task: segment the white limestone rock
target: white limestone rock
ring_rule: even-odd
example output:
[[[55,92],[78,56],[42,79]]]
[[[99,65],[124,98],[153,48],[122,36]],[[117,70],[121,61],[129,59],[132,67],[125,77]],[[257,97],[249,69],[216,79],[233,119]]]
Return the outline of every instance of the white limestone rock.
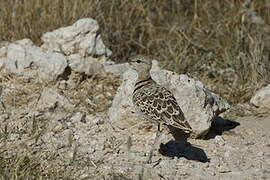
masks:
[[[68,57],[68,62],[71,69],[76,72],[80,73],[84,73],[87,75],[97,74],[100,73],[104,72],[104,65],[106,64],[110,64],[110,62],[108,62],[104,56],[103,56],[96,58],[95,58],[91,56],[86,57],[82,57],[78,54],[73,54],[69,56]]]
[[[122,83],[118,89],[117,93],[114,98],[113,101],[112,105],[108,112],[108,115],[112,124],[120,128],[120,129],[124,129],[132,126],[136,124],[139,119],[138,115],[135,113],[136,111],[133,105],[132,100],[132,94],[134,87],[133,87],[135,83],[137,74],[133,70],[129,70],[123,74],[123,79]]]
[[[81,57],[82,56],[104,55],[107,56],[111,55],[112,52],[107,48],[105,46],[98,31],[99,31],[99,26],[96,20],[89,18],[85,18],[79,20],[72,25],[67,27],[63,27],[50,32],[44,33],[41,39],[45,42],[43,43],[42,48],[50,51],[59,52],[67,55],[75,54],[79,53]]]
[[[151,71],[151,75],[154,80],[159,84],[169,89],[174,95],[185,116],[193,129],[196,136],[204,136],[209,130],[214,117],[225,111],[230,108],[230,105],[224,100],[217,95],[213,93],[206,89],[202,83],[191,78],[186,75],[179,75],[173,72],[165,70],[161,70],[158,66],[157,62],[153,60],[153,66]],[[113,101],[112,107],[109,110],[108,114],[110,119],[114,125],[120,128],[124,129],[136,124],[140,121],[140,115],[136,113],[132,101],[132,94],[134,87],[135,82],[137,78],[137,73],[132,70],[129,70],[123,74],[123,81]]]
[[[269,108],[270,110],[270,83],[269,85],[257,91],[255,95],[251,98],[250,103],[257,107],[264,108]]]
[[[5,61],[3,57],[2,59],[0,56],[0,72],[3,68],[4,70],[5,65]]]
[[[37,104],[36,107],[39,110],[43,110],[47,109],[49,110],[53,110],[57,108],[61,108],[67,110],[73,110],[75,106],[68,98],[63,95],[62,95],[55,89],[49,88],[45,88],[41,94],[41,95]]]
[[[2,52],[0,57],[0,61],[3,65],[6,71],[13,73],[17,75],[30,76],[34,76],[38,75],[41,79],[47,81],[51,81],[56,80],[59,76],[63,74],[64,71],[67,66],[67,62],[66,57],[59,53],[47,53],[42,51],[42,49],[34,45],[32,41],[28,39],[23,39],[10,44],[6,47],[1,48]]]
[[[96,57],[89,56],[85,57],[81,57],[80,54],[73,54],[69,56],[67,56],[69,66],[72,70],[72,71],[80,73],[84,73],[87,75],[98,74],[107,73],[111,73],[115,75],[116,76],[122,76],[124,72],[128,70],[129,68],[128,63],[118,64],[114,64],[116,63],[108,59],[104,56]]]
[[[114,75],[118,76],[122,76],[124,73],[125,72],[129,69],[129,67],[128,63],[125,63],[121,64],[114,64],[104,65],[104,68],[105,72],[114,74]]]
[[[94,19],[88,18],[79,20],[71,26],[60,28],[51,32],[45,33],[42,37],[44,44],[40,47],[35,46],[31,40],[27,39],[20,40],[13,43],[7,43],[0,47],[0,70],[4,69],[5,71],[26,77],[32,77],[39,76],[40,79],[47,81],[55,81],[63,74],[68,66],[70,67],[72,71],[80,73],[85,73],[86,75],[90,75],[104,72],[104,66],[108,66],[115,63],[106,58],[111,54],[110,50],[106,48],[100,36],[98,23]]]

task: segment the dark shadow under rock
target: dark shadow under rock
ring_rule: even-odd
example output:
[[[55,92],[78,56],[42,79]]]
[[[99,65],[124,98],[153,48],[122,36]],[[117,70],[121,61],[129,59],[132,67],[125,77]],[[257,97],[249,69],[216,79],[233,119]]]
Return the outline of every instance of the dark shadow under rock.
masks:
[[[189,160],[192,160],[201,162],[205,163],[206,162],[210,162],[210,160],[207,156],[203,149],[193,146],[189,143],[185,141],[179,141],[171,140],[165,144],[162,143],[160,146],[159,152],[163,155],[169,157],[176,157],[178,158],[183,157]]]
[[[208,133],[205,138],[206,140],[214,138],[218,135],[222,135],[225,131],[229,131],[240,125],[240,123],[238,122],[227,119],[225,119],[221,117],[217,116],[219,117],[217,117],[213,120],[212,125],[209,132]]]

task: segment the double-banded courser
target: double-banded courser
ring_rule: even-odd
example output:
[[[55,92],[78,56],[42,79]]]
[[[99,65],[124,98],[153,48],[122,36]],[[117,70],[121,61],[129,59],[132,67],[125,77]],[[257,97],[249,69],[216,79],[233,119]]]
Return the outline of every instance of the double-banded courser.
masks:
[[[157,142],[160,135],[160,125],[163,124],[168,126],[172,126],[180,129],[188,133],[192,133],[192,128],[186,120],[183,113],[178,104],[175,98],[171,92],[164,87],[159,85],[152,79],[150,74],[150,70],[152,66],[152,59],[146,56],[141,55],[137,55],[129,58],[129,63],[132,69],[136,70],[138,74],[138,78],[134,88],[133,95],[133,103],[136,107],[146,118],[148,120],[158,124],[158,129],[155,140],[149,155],[148,163],[151,163],[152,156],[154,147]]]

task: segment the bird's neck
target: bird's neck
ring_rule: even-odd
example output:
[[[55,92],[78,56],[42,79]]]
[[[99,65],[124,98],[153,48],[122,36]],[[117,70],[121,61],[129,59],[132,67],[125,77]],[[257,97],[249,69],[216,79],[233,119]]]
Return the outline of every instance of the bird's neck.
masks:
[[[149,83],[147,82],[152,81],[152,78],[150,77],[146,79],[138,79],[136,82],[135,86],[139,86],[138,85]]]
[[[138,78],[137,82],[135,84],[135,88],[133,92],[134,93],[145,86],[146,85],[151,84],[153,80],[152,79],[150,75],[147,79],[146,77],[142,79],[140,78]]]
[[[150,72],[146,72],[142,73],[138,73],[138,77],[137,82],[146,80],[151,79],[151,77]]]

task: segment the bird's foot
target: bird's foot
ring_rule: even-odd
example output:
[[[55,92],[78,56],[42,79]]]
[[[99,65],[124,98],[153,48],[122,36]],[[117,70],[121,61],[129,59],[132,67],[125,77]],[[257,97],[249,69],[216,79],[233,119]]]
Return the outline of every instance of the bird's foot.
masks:
[[[147,159],[146,164],[152,164],[152,162],[153,150],[151,150],[149,154],[148,161]]]
[[[153,164],[153,167],[155,167],[160,164],[160,163],[162,159],[160,157],[158,160],[154,161],[151,160],[153,159],[148,159],[146,162],[146,164]]]
[[[146,162],[146,164],[152,164],[152,160],[150,159],[149,158]]]

